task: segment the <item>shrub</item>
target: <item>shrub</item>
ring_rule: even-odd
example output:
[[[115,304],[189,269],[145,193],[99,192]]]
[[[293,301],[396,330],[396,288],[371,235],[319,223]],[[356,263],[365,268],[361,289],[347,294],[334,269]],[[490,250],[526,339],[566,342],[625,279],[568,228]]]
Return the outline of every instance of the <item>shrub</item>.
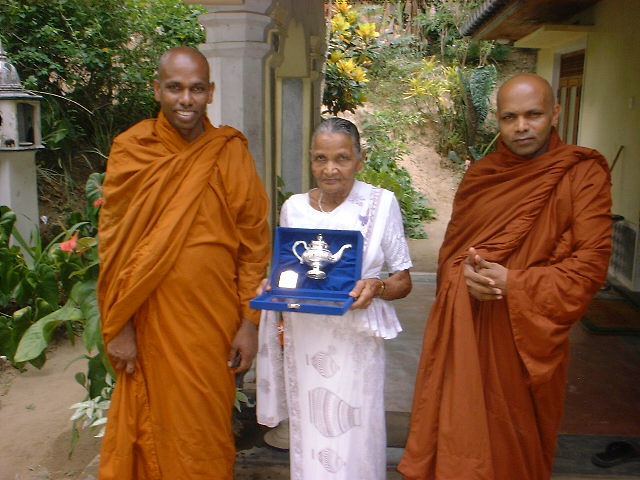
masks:
[[[333,115],[343,111],[353,111],[365,102],[364,87],[368,81],[367,70],[375,57],[378,46],[377,38],[379,34],[375,24],[370,22],[359,22],[357,14],[347,0],[336,0],[334,13],[330,21],[330,32],[325,77],[325,88],[323,94],[323,102],[328,112]]]
[[[408,127],[419,125],[422,121],[419,115],[402,113],[396,110],[384,110],[371,115],[363,125],[363,136],[366,142],[367,160],[364,167],[358,175],[359,180],[390,190],[395,194],[400,206],[405,233],[410,238],[425,238],[426,234],[421,224],[435,219],[435,211],[431,208],[427,207],[425,198],[415,190],[409,173],[404,167],[400,167],[398,163],[402,156],[408,153],[406,145],[408,138],[407,131]]]
[[[154,115],[157,109],[149,83],[160,54],[174,45],[196,45],[204,40],[203,28],[197,23],[197,17],[204,9],[186,5],[178,0],[53,0],[45,2],[38,0],[6,0],[0,3],[0,39],[20,73],[25,87],[45,94],[42,113],[44,140],[48,149],[37,157],[56,167],[82,152],[96,152],[106,155],[113,137],[122,130],[142,119]]]

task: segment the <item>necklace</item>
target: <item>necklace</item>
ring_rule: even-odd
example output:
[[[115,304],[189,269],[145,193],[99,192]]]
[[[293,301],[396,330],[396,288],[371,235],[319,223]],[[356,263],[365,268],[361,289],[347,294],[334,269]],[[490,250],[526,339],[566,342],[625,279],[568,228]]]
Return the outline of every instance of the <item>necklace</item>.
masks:
[[[323,209],[322,202],[323,194],[322,190],[320,190],[320,194],[318,200],[318,206],[321,212],[324,213],[328,213]]]

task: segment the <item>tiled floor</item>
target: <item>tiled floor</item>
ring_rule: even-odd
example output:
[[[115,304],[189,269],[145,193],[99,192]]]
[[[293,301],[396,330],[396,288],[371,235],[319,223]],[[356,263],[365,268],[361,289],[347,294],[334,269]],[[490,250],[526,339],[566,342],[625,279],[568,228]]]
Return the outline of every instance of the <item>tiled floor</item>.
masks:
[[[640,463],[629,463],[608,469],[597,468],[590,461],[591,455],[603,449],[608,442],[629,436],[640,436],[640,337],[592,335],[579,324],[573,328],[570,338],[572,353],[569,369],[565,413],[558,444],[554,480],[570,480],[603,478],[640,479]],[[402,478],[393,468],[401,456],[407,429],[417,365],[422,345],[422,338],[428,312],[434,299],[435,291],[434,275],[414,275],[414,289],[408,298],[394,302],[404,329],[398,338],[385,342],[387,358],[385,397],[387,411],[388,457],[388,480],[396,480]],[[240,453],[238,460],[237,480],[263,479],[288,479],[288,454],[264,447],[259,438],[253,448]]]
[[[561,428],[561,433],[576,434],[620,435],[640,436],[640,337],[593,335],[578,323],[571,332],[571,354],[565,404],[565,413]]]
[[[564,417],[558,442],[554,480],[615,479],[640,480],[640,462],[629,463],[607,469],[596,468],[589,460],[591,455],[603,449],[609,441],[632,437],[640,439],[640,337],[630,337],[595,335],[586,331],[580,323],[573,328],[570,338],[572,354],[569,369]],[[385,399],[388,415],[389,448],[387,453],[389,466],[388,480],[402,478],[393,468],[400,457],[408,421],[418,360],[422,343],[422,336],[428,312],[434,299],[435,285],[432,274],[414,277],[414,288],[409,297],[395,302],[404,330],[398,338],[386,342],[387,361]],[[251,443],[240,448],[235,476],[239,480],[261,479],[281,480],[288,479],[288,454],[265,447],[261,440],[263,429],[259,429]]]

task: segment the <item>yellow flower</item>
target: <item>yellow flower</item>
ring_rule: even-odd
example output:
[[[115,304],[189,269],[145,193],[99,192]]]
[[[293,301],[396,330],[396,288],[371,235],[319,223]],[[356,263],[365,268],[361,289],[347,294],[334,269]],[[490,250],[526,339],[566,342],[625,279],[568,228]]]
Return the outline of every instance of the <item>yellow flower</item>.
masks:
[[[356,21],[358,16],[356,12],[354,11],[350,11],[346,13],[345,17],[348,22],[353,23]]]
[[[329,63],[335,63],[339,61],[344,55],[344,53],[338,50],[334,50],[330,52],[329,60],[328,58]]]
[[[345,14],[353,7],[349,4],[348,0],[336,0],[335,6],[337,10],[343,14]]]
[[[369,81],[364,70],[360,67],[356,67],[353,71],[351,75],[351,78],[357,81],[362,83],[366,83]]]
[[[379,37],[380,33],[376,31],[376,25],[373,23],[360,23],[356,29],[356,33],[365,40],[369,38],[374,38]]]
[[[342,35],[348,31],[351,25],[345,18],[342,14],[336,14],[331,20],[331,30],[337,34]]]
[[[348,58],[350,59],[341,59],[335,63],[339,71],[345,73],[349,75],[356,67],[356,65],[352,58]]]

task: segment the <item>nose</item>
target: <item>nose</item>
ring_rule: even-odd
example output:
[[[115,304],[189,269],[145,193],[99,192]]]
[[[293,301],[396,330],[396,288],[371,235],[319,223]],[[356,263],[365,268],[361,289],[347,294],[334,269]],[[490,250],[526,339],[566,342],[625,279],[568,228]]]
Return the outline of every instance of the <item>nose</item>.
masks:
[[[180,93],[179,101],[181,105],[186,106],[191,106],[192,104],[192,98],[190,90],[191,89],[185,88]]]
[[[336,162],[332,160],[328,160],[325,165],[325,170],[328,172],[332,172],[336,170],[337,168],[337,162]]]
[[[516,131],[519,132],[523,132],[528,130],[528,123],[525,117],[523,116],[519,116],[516,120]]]

